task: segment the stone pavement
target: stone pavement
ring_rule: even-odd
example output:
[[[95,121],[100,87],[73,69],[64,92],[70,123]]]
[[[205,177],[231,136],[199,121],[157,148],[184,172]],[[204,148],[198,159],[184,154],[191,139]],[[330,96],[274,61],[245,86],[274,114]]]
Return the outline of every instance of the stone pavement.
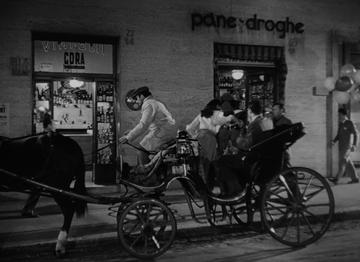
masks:
[[[18,193],[0,193],[0,249],[4,249],[14,247],[28,246],[40,244],[51,244],[55,243],[58,232],[62,224],[62,216],[59,209],[53,200],[45,197],[41,197],[36,209],[40,216],[37,218],[23,218],[19,215],[28,195]],[[90,240],[98,240],[104,238],[116,238],[117,234],[116,216],[116,212],[109,216],[109,206],[90,204],[88,206],[88,213],[85,218],[74,218],[70,234],[70,241],[78,242]],[[332,187],[335,198],[335,220],[360,219],[360,184],[346,184],[348,179],[343,178],[339,185]],[[174,189],[166,192],[165,200],[172,203],[171,207],[175,212],[179,230],[196,229],[202,228],[203,233],[215,231],[207,223],[203,224],[199,224],[192,220],[189,214],[189,210],[184,200],[183,194],[181,190]],[[110,187],[98,187],[91,189],[100,194],[112,194],[119,189],[115,186]],[[87,185],[87,187],[93,187],[93,185]]]

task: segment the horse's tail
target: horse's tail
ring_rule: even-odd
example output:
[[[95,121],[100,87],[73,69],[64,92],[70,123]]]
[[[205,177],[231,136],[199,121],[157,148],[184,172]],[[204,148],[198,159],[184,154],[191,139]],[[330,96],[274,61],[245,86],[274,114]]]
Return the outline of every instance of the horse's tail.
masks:
[[[75,193],[82,195],[86,195],[85,178],[85,166],[84,157],[80,148],[79,161],[78,169],[75,176],[75,180],[74,189]],[[77,201],[75,205],[75,210],[77,217],[83,217],[85,214],[87,210],[87,203],[84,201]]]

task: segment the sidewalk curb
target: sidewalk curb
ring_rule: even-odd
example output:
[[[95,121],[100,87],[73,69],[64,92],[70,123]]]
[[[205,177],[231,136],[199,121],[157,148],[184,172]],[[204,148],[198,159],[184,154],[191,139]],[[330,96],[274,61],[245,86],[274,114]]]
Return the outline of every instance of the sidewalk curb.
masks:
[[[222,235],[228,235],[241,232],[245,235],[252,236],[262,234],[268,234],[265,232],[256,231],[257,226],[259,222],[255,222],[254,227],[250,228],[239,225],[234,225],[215,227],[206,225],[193,228],[188,228],[178,229],[175,240],[186,240],[187,242],[204,237],[210,238]],[[117,232],[100,233],[86,236],[70,238],[67,244],[68,248],[72,249],[77,248],[82,248],[88,245],[107,245],[115,243],[118,243]],[[18,250],[29,249],[47,249],[52,250],[56,243],[55,236],[53,241],[48,241],[43,243],[29,244],[18,246],[0,247],[0,254],[5,255],[3,254],[17,252]],[[334,214],[332,223],[341,222],[360,219],[360,210],[354,210],[352,211],[341,211]]]

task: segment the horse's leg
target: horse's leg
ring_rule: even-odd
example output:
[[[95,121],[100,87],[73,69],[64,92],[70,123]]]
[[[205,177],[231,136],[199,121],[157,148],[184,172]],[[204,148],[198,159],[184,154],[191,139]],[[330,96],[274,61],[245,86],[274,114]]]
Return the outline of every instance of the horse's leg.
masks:
[[[56,203],[57,202],[61,209],[64,217],[64,220],[63,225],[59,233],[56,245],[55,251],[55,255],[57,256],[61,256],[65,255],[66,251],[66,247],[67,239],[69,231],[72,221],[74,213],[74,206],[72,202],[72,201],[66,199],[60,198],[55,198]]]

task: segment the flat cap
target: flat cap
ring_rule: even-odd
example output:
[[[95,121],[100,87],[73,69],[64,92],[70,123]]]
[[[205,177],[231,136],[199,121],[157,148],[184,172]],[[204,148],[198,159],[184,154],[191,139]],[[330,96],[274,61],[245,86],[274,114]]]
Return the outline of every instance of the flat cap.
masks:
[[[132,97],[135,97],[145,92],[149,92],[149,88],[147,86],[143,86],[141,87],[140,87],[134,91],[133,90]]]

